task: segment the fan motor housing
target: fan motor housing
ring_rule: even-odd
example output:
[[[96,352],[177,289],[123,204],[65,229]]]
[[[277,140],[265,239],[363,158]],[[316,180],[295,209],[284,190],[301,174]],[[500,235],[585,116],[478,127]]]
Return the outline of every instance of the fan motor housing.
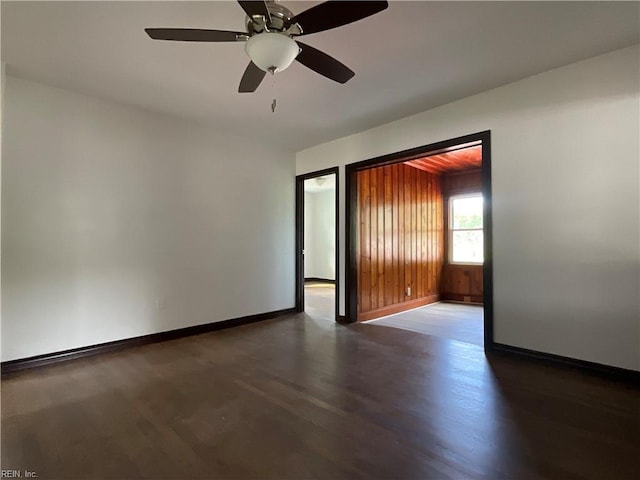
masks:
[[[292,25],[287,29],[285,26],[286,22],[295,16],[290,10],[280,4],[273,1],[267,1],[266,4],[272,20],[265,25],[265,19],[261,16],[247,17],[246,22],[247,31],[250,37],[258,33],[269,32],[284,32],[288,29],[287,33],[290,34],[298,35],[302,32],[297,24]]]

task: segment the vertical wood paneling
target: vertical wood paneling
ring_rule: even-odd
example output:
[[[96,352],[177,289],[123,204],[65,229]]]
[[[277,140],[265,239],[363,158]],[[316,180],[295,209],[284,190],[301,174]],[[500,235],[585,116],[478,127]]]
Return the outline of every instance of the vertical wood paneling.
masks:
[[[416,196],[417,200],[416,209],[416,213],[418,225],[416,243],[416,270],[417,289],[416,296],[421,298],[425,296],[424,279],[427,273],[423,270],[425,265],[424,258],[424,243],[427,236],[424,227],[426,219],[426,206],[424,205],[425,197],[425,177],[421,175],[417,175],[416,188]]]
[[[436,250],[437,260],[436,269],[433,273],[436,292],[442,293],[442,281],[444,269],[444,262],[446,261],[445,250],[446,239],[445,216],[445,211],[446,209],[443,201],[438,201],[436,204],[437,215],[436,213],[436,230],[438,233],[436,236]],[[444,195],[441,189],[443,184],[438,183],[437,188],[438,188],[437,192],[438,198],[443,199]]]
[[[398,214],[399,210],[398,206],[399,198],[399,188],[393,188],[394,185],[398,185],[398,175],[399,165],[395,165],[392,165],[392,177],[391,181],[392,191],[392,240],[393,244],[392,253],[392,270],[397,271],[399,267],[399,262],[398,229],[399,221]],[[401,299],[398,288],[392,288],[392,304],[398,303]]]
[[[388,168],[383,170],[384,176],[384,261],[384,286],[383,284],[384,306],[393,304],[393,275],[389,273],[393,271],[393,252],[392,229],[392,210],[393,206],[392,183],[392,168]]]
[[[477,192],[481,191],[482,187],[481,171],[478,168],[473,170],[453,173],[442,176],[442,186],[443,192],[447,195],[459,194],[469,192]]]
[[[416,169],[409,169],[405,170],[404,183],[404,191],[405,195],[404,200],[404,218],[405,218],[403,235],[404,237],[405,255],[404,260],[404,288],[411,287],[413,280],[411,269],[412,255],[412,247],[411,232],[413,227],[411,214],[412,194],[411,184],[412,174]],[[410,296],[405,295],[405,300],[410,299]]]
[[[359,185],[358,194],[358,203],[359,207],[358,211],[360,228],[359,235],[359,241],[360,263],[358,283],[366,291],[370,291],[371,277],[371,256],[370,243],[371,226],[370,222],[371,218],[371,200],[369,184],[369,180],[370,176],[369,171],[363,171],[358,180]],[[371,298],[369,294],[365,296],[358,296],[359,306],[359,310],[367,311],[371,309]]]
[[[435,233],[433,228],[434,222],[432,208],[433,210],[433,203],[431,197],[434,178],[426,178],[424,182],[424,205],[426,230],[427,234],[423,237],[423,263],[424,277],[423,281],[424,285],[424,295],[426,296],[432,294],[431,269],[430,267],[432,250],[431,249],[432,238]]]
[[[397,274],[399,281],[399,285],[395,286],[398,288],[398,303],[406,301],[405,290],[407,283],[405,275],[405,228],[405,218],[404,214],[405,208],[405,192],[403,187],[405,183],[405,175],[406,169],[401,166],[403,165],[398,165],[398,182],[397,184],[399,193],[398,198],[398,218],[399,222],[398,229],[398,234],[399,254],[398,259]]]
[[[408,309],[421,300],[425,303],[437,300],[444,253],[441,249],[443,230],[438,227],[442,225],[442,196],[439,176],[402,164],[396,164],[358,172],[358,216],[360,225],[358,244],[358,308],[360,321],[389,313],[391,309],[405,305]],[[407,296],[404,290],[411,287],[411,295]]]
[[[436,205],[437,214],[436,217],[437,225],[436,230],[438,233],[436,247],[436,253],[438,258],[437,269],[434,273],[435,285],[436,290],[441,294],[441,287],[445,254],[444,247],[446,242],[446,238],[444,214],[445,210],[443,199],[442,185],[440,182],[437,186],[437,193],[439,200]]]
[[[371,260],[370,267],[370,286],[367,294],[369,297],[370,309],[374,310],[378,308],[377,295],[378,265],[378,244],[377,237],[378,233],[377,214],[377,202],[378,198],[377,193],[377,172],[374,170],[370,170],[369,184],[370,186],[370,230],[368,236]],[[375,295],[371,294],[376,291]]]
[[[384,177],[385,169],[377,169],[377,183],[378,201],[377,205],[378,227],[378,233],[377,237],[378,247],[378,264],[377,297],[377,303],[379,308],[384,306],[384,284],[385,262],[384,235],[384,211],[385,207],[384,202]]]

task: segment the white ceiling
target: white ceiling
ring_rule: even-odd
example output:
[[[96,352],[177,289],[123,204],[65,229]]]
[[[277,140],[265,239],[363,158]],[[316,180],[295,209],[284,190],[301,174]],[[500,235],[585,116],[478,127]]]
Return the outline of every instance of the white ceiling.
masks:
[[[559,66],[639,42],[640,6],[639,2],[392,2],[385,12],[337,29],[306,36],[301,40],[336,57],[357,73],[345,86],[332,82],[297,63],[274,78],[268,76],[255,94],[237,94],[237,86],[248,61],[241,42],[208,44],[153,41],[142,31],[146,27],[178,27],[244,30],[244,12],[235,1],[213,2],[53,2],[2,2],[2,59],[9,74],[87,93],[156,111],[209,123],[216,128],[271,141],[294,151],[354,133]],[[281,2],[296,14],[319,2]],[[270,107],[273,98],[277,98],[277,110],[273,114]]]

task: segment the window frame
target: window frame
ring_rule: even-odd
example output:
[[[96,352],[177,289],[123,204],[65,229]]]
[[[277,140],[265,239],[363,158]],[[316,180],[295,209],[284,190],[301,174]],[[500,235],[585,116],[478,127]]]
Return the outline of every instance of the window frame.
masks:
[[[477,231],[484,232],[484,199],[482,191],[476,191],[467,193],[451,195],[448,199],[448,223],[447,227],[448,231],[448,240],[447,244],[448,256],[447,260],[450,265],[465,265],[484,266],[484,251],[483,254],[483,262],[478,262],[466,261],[462,262],[453,260],[453,255],[454,251],[453,244],[453,238],[454,232],[463,231]],[[473,198],[478,197],[483,200],[482,223],[482,228],[453,229],[453,210],[454,200],[466,198]],[[484,233],[483,234],[483,247],[484,245]]]

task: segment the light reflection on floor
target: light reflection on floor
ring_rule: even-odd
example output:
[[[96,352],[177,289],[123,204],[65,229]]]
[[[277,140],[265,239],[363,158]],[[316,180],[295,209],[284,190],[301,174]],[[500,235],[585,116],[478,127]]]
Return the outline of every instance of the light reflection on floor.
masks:
[[[483,307],[479,305],[474,305],[440,302],[404,312],[365,322],[366,325],[383,326],[397,328],[471,344],[483,347],[484,326],[483,321]]]
[[[305,303],[305,313],[312,318],[320,320],[326,320],[335,321],[335,285],[323,283],[310,283],[305,285],[304,291]]]

